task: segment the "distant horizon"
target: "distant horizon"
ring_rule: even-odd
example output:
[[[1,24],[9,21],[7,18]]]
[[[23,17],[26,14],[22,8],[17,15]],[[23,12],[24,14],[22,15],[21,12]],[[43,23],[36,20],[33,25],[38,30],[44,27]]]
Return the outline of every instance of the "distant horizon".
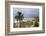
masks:
[[[35,18],[24,18],[23,21],[30,21],[34,19]],[[14,22],[16,23],[17,22],[16,18]]]

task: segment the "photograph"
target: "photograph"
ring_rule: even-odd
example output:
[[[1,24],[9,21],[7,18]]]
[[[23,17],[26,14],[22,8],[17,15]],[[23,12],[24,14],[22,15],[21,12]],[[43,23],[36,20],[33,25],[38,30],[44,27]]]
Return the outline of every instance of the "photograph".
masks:
[[[13,8],[13,28],[28,28],[35,27],[39,27],[39,8]]]
[[[5,7],[6,5],[5,10],[5,17],[6,15],[5,20],[5,25],[6,27],[5,28],[6,32],[6,36],[8,33],[8,36],[11,35],[9,36],[14,35],[15,36],[16,35],[20,35],[31,34],[44,33],[45,31],[45,3],[41,3],[31,2],[26,2],[14,1],[8,1],[4,4],[6,4]]]

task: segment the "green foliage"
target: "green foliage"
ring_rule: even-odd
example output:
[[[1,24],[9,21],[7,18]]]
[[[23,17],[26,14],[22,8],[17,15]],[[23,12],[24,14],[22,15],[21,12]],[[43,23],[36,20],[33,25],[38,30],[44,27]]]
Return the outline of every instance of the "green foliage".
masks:
[[[34,25],[34,27],[39,27],[39,23],[36,21]]]
[[[36,18],[32,20],[34,27],[39,27],[39,17],[34,17]]]
[[[15,17],[16,20],[19,21],[23,20],[24,17],[22,13],[21,12],[17,12],[17,15]]]

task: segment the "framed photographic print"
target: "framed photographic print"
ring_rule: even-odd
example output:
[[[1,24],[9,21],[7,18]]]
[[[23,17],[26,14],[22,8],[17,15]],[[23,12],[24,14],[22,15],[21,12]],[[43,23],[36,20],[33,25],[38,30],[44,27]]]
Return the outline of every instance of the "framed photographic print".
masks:
[[[26,2],[14,1],[6,1],[5,4],[6,4],[5,9],[5,14],[6,18],[5,16],[6,21],[5,19],[6,27],[6,31],[5,29],[6,35],[12,35],[25,34],[31,34],[40,33],[44,33],[45,31],[45,4],[43,3],[38,3],[32,2],[34,3],[30,2]]]

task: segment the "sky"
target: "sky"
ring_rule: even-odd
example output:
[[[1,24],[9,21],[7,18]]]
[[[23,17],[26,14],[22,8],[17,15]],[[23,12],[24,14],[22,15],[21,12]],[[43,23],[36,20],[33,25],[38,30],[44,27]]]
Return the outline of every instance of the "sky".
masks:
[[[13,8],[13,18],[16,16],[18,11],[21,12],[22,12],[23,15],[24,13],[24,18],[32,18],[36,16],[39,16],[39,8]]]

